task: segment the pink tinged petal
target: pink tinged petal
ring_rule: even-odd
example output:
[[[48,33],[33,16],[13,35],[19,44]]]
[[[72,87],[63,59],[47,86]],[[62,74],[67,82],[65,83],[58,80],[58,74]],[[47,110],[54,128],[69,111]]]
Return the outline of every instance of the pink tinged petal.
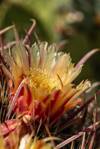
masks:
[[[23,86],[22,91],[20,93],[16,103],[16,109],[14,110],[18,113],[17,114],[25,113],[24,112],[29,110],[30,111],[29,107],[30,109],[30,105],[32,102],[32,98],[31,93],[27,86],[25,86],[27,85]]]
[[[22,91],[23,88],[25,84],[26,79],[22,80],[22,81],[19,86],[12,100],[9,105],[9,109],[7,114],[6,117],[8,120],[13,110],[14,109],[15,109],[17,101],[21,91]]]
[[[18,98],[17,106],[16,110],[17,114],[21,114],[26,111],[28,110],[28,106],[25,100],[25,97],[21,96],[22,97]]]
[[[69,100],[70,102],[70,99],[74,96],[77,91],[78,90],[75,90],[74,88],[70,90],[65,91],[67,92],[66,95],[62,93],[61,95],[57,100],[54,105],[54,108],[52,110],[51,115],[53,115],[58,112],[60,108],[62,108]]]
[[[31,111],[32,116],[34,120],[44,118],[45,112],[45,110],[43,106],[39,100],[34,100]]]
[[[1,124],[0,125],[0,135],[4,136],[5,137],[11,132],[15,130],[19,125],[20,127],[21,122],[20,124],[20,121],[16,120],[9,120],[5,121],[5,123]]]

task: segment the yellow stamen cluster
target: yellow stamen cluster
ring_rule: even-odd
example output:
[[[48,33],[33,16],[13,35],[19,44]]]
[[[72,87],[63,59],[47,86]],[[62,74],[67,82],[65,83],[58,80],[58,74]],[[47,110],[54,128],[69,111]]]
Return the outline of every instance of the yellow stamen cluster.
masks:
[[[35,69],[31,69],[29,73],[29,84],[31,88],[36,89],[36,88],[39,89],[40,88],[48,92],[49,93],[54,89],[58,89],[60,86],[59,81],[55,78],[51,77],[46,71],[47,70],[38,69],[40,68],[37,69],[33,68]]]

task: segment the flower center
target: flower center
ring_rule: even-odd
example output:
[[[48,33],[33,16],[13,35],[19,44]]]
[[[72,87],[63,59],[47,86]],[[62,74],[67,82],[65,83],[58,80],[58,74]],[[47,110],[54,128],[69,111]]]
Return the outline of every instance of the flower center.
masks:
[[[48,73],[47,72],[46,70],[42,70],[38,68],[39,69],[34,69],[36,68],[32,69],[31,69],[29,73],[29,78],[30,86],[33,88],[38,89],[42,89],[48,92],[49,94],[54,88],[58,89],[59,87],[59,82],[57,78],[52,76]]]

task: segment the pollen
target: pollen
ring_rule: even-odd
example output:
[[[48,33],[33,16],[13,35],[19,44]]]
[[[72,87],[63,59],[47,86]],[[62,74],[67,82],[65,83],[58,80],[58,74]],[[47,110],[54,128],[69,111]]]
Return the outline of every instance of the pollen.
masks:
[[[58,89],[59,87],[59,83],[57,79],[53,77],[51,77],[51,75],[45,70],[44,70],[37,68],[33,68],[35,69],[31,69],[29,73],[29,83],[30,87],[35,89],[39,89],[39,88],[48,92],[49,93],[54,89]]]

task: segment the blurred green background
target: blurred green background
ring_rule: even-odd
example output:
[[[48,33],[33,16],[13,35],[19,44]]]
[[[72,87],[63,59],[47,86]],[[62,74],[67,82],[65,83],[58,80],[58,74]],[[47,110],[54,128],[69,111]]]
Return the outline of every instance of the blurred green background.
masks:
[[[95,48],[100,48],[100,0],[46,0],[26,0],[28,1],[22,0],[0,0],[0,29],[2,29],[10,25],[15,24],[21,38],[23,38],[27,29],[29,28],[32,23],[31,23],[30,19],[35,18],[37,23],[36,30],[36,31],[40,39],[48,41],[49,43],[56,42],[58,42],[57,43],[61,41],[66,40],[66,44],[63,49],[70,53],[74,62],[77,63],[80,58],[86,53],[92,49]],[[80,76],[80,79],[85,79],[87,78],[91,80],[96,81],[100,80],[100,53],[97,53],[87,62]],[[10,41],[12,37],[10,33],[8,33],[6,39]]]

